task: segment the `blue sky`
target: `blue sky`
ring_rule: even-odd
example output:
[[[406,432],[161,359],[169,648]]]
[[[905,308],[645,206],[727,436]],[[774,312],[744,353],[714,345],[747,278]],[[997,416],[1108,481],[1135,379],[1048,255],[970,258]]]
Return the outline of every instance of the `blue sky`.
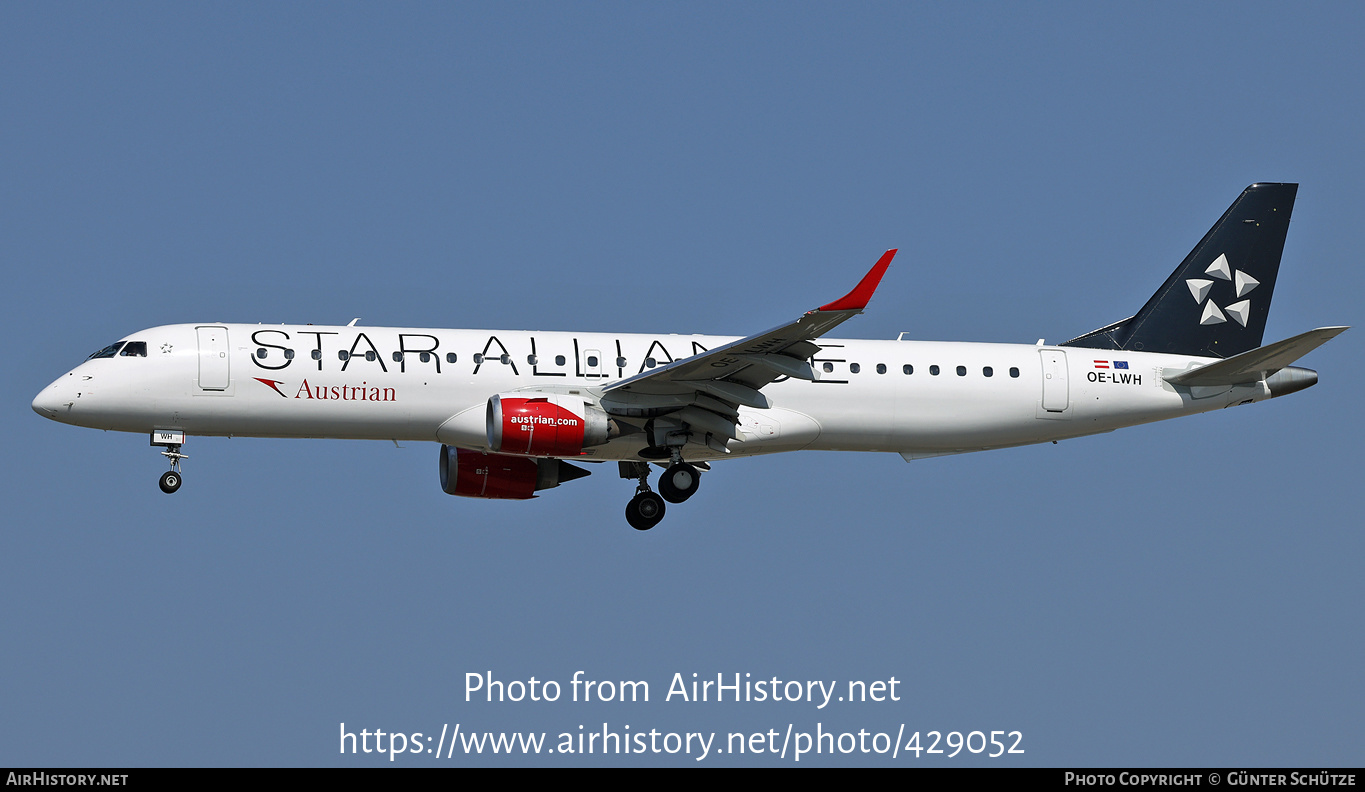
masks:
[[[0,304],[6,339],[0,595],[0,765],[370,765],[388,757],[339,755],[339,727],[434,735],[443,724],[481,731],[718,731],[1022,731],[1023,756],[807,756],[802,765],[1359,765],[1362,706],[1359,448],[1360,341],[1352,330],[1302,361],[1322,374],[1317,388],[1268,403],[1057,444],[906,463],[893,454],[806,453],[719,464],[697,496],[646,535],[628,529],[621,512],[633,486],[603,471],[525,504],[453,499],[438,489],[435,444],[190,438],[185,488],[169,499],[155,488],[164,461],[140,438],[44,422],[28,406],[37,391],[99,347],[140,328],[183,321],[269,322],[743,334],[770,327],[844,293],[888,246],[902,249],[868,312],[837,329],[836,336],[1022,342],[1065,339],[1134,313],[1249,182],[1301,183],[1266,340],[1329,324],[1359,324],[1365,12],[1351,4],[589,4],[8,4],[0,12]],[[901,702],[834,705],[662,701],[674,673],[796,680],[900,680]],[[581,669],[589,679],[649,681],[650,703],[465,702],[465,673],[561,682]],[[393,764],[698,764],[688,756],[400,758]],[[792,763],[791,759],[724,754],[702,764]]]

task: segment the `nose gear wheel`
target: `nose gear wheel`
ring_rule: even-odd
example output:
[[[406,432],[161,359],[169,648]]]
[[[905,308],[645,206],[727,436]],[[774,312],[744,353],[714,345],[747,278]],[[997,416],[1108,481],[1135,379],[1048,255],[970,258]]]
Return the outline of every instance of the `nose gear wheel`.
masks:
[[[180,473],[174,470],[168,471],[161,476],[159,482],[159,486],[162,491],[167,494],[173,493],[179,489],[182,481]]]
[[[160,453],[169,459],[171,469],[162,475],[159,480],[159,487],[163,493],[170,494],[175,493],[180,487],[183,482],[183,478],[180,467],[182,459],[188,459],[188,456],[180,452],[181,445],[175,444],[170,444]]]

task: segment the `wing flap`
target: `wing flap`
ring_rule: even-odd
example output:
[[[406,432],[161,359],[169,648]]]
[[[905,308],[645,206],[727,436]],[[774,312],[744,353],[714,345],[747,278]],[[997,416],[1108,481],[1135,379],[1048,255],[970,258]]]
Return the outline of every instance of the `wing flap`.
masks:
[[[761,367],[767,368],[775,372],[780,376],[784,375],[793,378],[813,381],[817,378],[813,368],[806,360],[793,358],[781,353],[753,356],[744,356],[751,362]]]

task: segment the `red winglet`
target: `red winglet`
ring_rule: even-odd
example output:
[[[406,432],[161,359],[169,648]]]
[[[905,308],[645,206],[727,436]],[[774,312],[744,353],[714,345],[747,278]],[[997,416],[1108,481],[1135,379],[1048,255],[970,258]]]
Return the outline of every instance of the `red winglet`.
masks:
[[[860,311],[867,305],[878,286],[898,249],[890,249],[885,252],[879,260],[852,291],[840,299],[822,306],[816,310],[825,311],[838,311],[855,310]]]

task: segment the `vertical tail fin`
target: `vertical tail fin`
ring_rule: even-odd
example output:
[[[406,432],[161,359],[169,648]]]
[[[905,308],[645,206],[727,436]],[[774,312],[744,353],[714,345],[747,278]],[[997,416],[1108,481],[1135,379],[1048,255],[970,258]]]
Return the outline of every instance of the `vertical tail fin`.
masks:
[[[1062,346],[1171,353],[1226,358],[1260,347],[1298,185],[1260,182],[1246,189],[1135,316],[1070,340]]]

